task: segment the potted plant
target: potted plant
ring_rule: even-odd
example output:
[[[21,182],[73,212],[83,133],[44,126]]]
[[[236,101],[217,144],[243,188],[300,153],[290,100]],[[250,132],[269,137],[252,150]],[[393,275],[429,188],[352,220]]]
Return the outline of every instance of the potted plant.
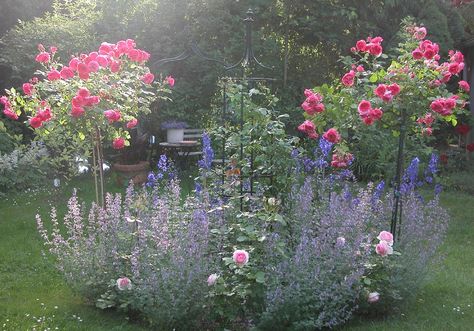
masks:
[[[150,165],[146,158],[147,156],[148,134],[140,131],[138,128],[130,129],[130,146],[125,147],[119,151],[120,153],[115,155],[111,155],[112,163],[112,170],[114,171],[117,184],[121,186],[126,185],[131,181],[135,184],[144,184],[147,180],[147,176],[150,170]]]
[[[184,139],[184,129],[188,128],[188,124],[186,122],[182,121],[171,120],[163,123],[161,127],[162,127],[162,129],[167,131],[167,142],[170,143],[178,143],[183,141]]]

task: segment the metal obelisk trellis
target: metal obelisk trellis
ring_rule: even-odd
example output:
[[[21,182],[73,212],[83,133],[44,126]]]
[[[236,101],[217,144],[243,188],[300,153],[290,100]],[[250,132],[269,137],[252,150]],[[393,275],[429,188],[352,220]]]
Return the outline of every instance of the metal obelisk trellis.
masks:
[[[224,78],[221,120],[222,127],[226,127],[227,117],[230,113],[228,108],[227,89],[228,84],[232,82],[240,82],[244,85],[240,91],[239,127],[241,133],[244,126],[245,119],[244,118],[244,86],[249,91],[257,82],[269,83],[276,80],[272,78],[260,77],[253,77],[251,74],[254,69],[258,68],[267,69],[272,69],[263,64],[256,58],[253,47],[253,40],[252,35],[253,31],[254,15],[253,11],[249,9],[244,20],[245,28],[244,49],[242,58],[234,64],[228,65],[224,61],[208,57],[199,48],[195,42],[190,42],[182,53],[177,56],[160,60],[154,63],[155,67],[169,63],[183,61],[194,55],[206,61],[212,61],[220,64],[226,73],[230,72],[236,69],[241,69],[239,77],[228,75]],[[240,195],[247,193],[254,194],[254,182],[257,177],[268,177],[272,183],[273,175],[260,175],[258,176],[254,174],[254,156],[252,151],[249,156],[250,169],[250,173],[245,175],[241,171],[240,176]],[[225,181],[225,162],[229,162],[226,147],[226,137],[223,137],[221,143],[222,163],[222,180]],[[244,146],[240,138],[239,155],[241,162],[246,157],[244,154]],[[247,190],[244,185],[244,179],[249,179],[249,187]],[[241,200],[241,208],[242,206],[242,198]]]

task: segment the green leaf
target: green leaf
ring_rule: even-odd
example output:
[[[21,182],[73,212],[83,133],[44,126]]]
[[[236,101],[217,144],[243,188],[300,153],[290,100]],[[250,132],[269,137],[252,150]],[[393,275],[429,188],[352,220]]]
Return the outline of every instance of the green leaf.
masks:
[[[265,273],[261,271],[260,271],[255,274],[255,278],[257,283],[264,283],[265,281]]]

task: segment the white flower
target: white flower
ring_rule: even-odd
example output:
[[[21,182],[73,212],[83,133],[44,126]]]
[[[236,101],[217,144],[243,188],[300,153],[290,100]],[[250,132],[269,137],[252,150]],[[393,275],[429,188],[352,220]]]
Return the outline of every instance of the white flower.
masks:
[[[208,279],[207,280],[208,286],[210,286],[214,285],[219,277],[219,275],[218,275],[214,273],[214,274],[209,275]]]

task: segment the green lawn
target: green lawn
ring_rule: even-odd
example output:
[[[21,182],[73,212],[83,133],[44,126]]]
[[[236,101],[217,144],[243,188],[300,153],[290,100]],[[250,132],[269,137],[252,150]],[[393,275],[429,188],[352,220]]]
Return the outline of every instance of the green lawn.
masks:
[[[10,197],[0,202],[0,330],[31,330],[36,324],[38,330],[57,327],[63,330],[147,330],[147,328],[127,320],[126,316],[111,312],[104,312],[88,305],[68,289],[61,277],[51,266],[51,262],[41,255],[42,244],[36,232],[35,215],[37,211],[46,216],[52,205],[63,206],[72,189],[71,184],[58,193],[49,188],[37,193],[26,193]],[[442,265],[434,269],[418,296],[413,302],[407,303],[403,310],[383,320],[372,320],[356,319],[341,330],[474,330],[474,196],[456,192],[443,193],[443,204],[449,208],[453,219],[450,228],[448,237],[443,249],[446,259]],[[90,180],[78,180],[73,183],[78,187],[79,196],[90,201],[94,195]],[[109,190],[121,190],[109,184]],[[42,322],[41,317],[46,317],[46,321]]]

